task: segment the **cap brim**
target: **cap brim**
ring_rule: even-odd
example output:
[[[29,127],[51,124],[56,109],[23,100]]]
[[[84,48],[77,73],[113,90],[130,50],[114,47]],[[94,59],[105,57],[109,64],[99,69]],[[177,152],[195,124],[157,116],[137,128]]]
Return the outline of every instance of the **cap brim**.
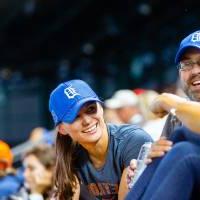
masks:
[[[190,48],[195,48],[200,49],[200,46],[192,44],[188,44],[190,45],[186,44],[188,45],[182,47],[181,49],[180,47],[176,55],[175,60],[175,64],[178,64],[179,63],[181,58],[183,54],[183,52],[184,54],[186,50]]]
[[[68,123],[73,123],[73,122],[75,119],[80,110],[85,103],[92,101],[98,102],[102,104],[104,103],[99,99],[94,97],[95,98],[91,98],[91,97],[89,98],[85,98],[77,102],[71,109],[72,110],[69,110],[63,118],[62,121]]]

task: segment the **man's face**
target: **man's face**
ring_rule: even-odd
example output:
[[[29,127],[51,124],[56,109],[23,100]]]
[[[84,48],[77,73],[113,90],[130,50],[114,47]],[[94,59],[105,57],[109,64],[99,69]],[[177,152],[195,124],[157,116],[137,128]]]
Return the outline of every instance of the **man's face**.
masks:
[[[183,70],[180,69],[179,72],[180,80],[183,91],[187,94],[190,99],[196,101],[200,102],[200,49],[195,48],[191,48],[186,51],[182,57],[180,62],[185,63],[195,63],[191,69]]]

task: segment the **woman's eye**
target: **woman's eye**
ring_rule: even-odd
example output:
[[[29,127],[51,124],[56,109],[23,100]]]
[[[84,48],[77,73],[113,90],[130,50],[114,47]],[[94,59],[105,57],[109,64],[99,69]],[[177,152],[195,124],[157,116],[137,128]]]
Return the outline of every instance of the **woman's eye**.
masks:
[[[96,105],[92,105],[88,107],[87,112],[89,114],[97,113],[96,112],[97,110]]]

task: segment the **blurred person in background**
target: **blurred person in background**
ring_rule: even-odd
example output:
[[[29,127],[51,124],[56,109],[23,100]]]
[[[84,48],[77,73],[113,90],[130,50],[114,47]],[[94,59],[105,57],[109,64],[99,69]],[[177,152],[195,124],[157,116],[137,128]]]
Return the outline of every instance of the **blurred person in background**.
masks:
[[[175,58],[175,62],[178,66],[180,82],[180,84],[184,92],[190,100],[200,102],[200,31],[195,31],[186,37],[182,40],[179,47]],[[183,124],[177,118],[176,116],[170,115],[169,116],[165,125],[162,135],[169,137],[175,128],[180,126]],[[192,120],[196,120],[198,119],[194,119]]]
[[[43,144],[35,147],[32,149],[26,152],[23,158],[24,176],[24,186],[20,188],[19,192],[14,195],[11,195],[10,198],[12,200],[22,199],[25,200],[46,200],[50,199],[51,195],[51,193],[53,190],[53,175],[55,164],[56,159],[55,154],[55,149],[52,147],[48,145]]]
[[[19,176],[18,178],[17,172],[13,167],[13,155],[11,150],[8,144],[5,142],[1,140],[0,141],[0,199],[5,199],[10,195],[17,192],[20,187],[22,184],[22,178],[21,180]]]
[[[151,111],[150,106],[153,100],[159,95],[156,91],[152,90],[143,90],[143,92],[139,94],[138,95],[139,103],[141,111],[143,115],[144,121],[142,125],[142,127],[146,132],[150,134],[154,141],[158,140],[160,137],[166,120],[166,116],[162,118],[161,118],[156,115]]]
[[[51,145],[53,145],[55,142],[55,135],[54,130],[47,130],[46,128],[42,127],[35,127],[31,132],[29,138],[29,140],[33,142],[34,143],[45,143]]]
[[[42,127],[34,127],[29,134],[29,139],[24,142],[18,145],[13,147],[12,150],[14,157],[14,163],[21,163],[21,158],[23,154],[27,151],[28,151],[37,146],[43,144],[51,146],[54,146],[55,142],[55,130],[47,130],[46,128]],[[22,167],[21,170],[23,171]]]
[[[122,124],[123,123],[120,119],[115,109],[111,109],[106,107],[104,107],[104,118],[107,123],[108,123]]]
[[[79,199],[80,191],[82,186],[86,186],[89,192],[93,195],[95,199],[113,199],[123,200],[128,190],[126,181],[127,169],[131,159],[137,158],[140,148],[145,142],[153,141],[150,136],[136,125],[130,124],[117,125],[113,124],[106,124],[103,115],[103,111],[102,102],[96,94],[87,83],[81,80],[72,80],[59,84],[51,93],[49,101],[49,109],[52,115],[57,130],[56,147],[57,157],[55,173],[55,198],[60,200],[67,199]],[[161,156],[171,148],[171,142],[165,140],[157,142],[157,147],[152,154],[152,158]]]
[[[123,123],[130,124],[135,124],[140,125],[143,123],[143,119],[144,120],[140,110],[138,97],[132,90],[124,89],[125,90],[120,90],[116,91],[110,99],[105,100],[105,107],[109,109],[115,109],[117,114],[118,114],[119,118]]]

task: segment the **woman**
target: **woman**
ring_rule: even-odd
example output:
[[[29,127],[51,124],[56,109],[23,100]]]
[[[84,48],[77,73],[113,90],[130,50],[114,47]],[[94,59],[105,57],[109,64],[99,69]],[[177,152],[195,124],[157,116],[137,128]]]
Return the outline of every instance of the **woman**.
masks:
[[[80,188],[86,185],[90,193],[97,199],[124,199],[128,189],[126,181],[127,168],[131,159],[137,158],[141,145],[147,142],[152,141],[151,137],[138,127],[134,125],[120,125],[106,124],[103,117],[103,113],[102,102],[88,84],[81,80],[72,80],[61,84],[52,91],[49,102],[49,108],[53,118],[58,133],[56,141],[56,152],[57,152],[55,185],[56,189],[55,198],[60,200],[67,199],[79,199]],[[159,149],[160,150],[155,152],[154,156],[158,156],[163,155],[163,152],[169,150],[171,145],[168,141],[162,140],[160,144],[158,141]]]
[[[44,146],[38,146],[25,153],[24,160],[23,158],[24,174],[24,178],[25,180],[24,187],[21,188],[18,194],[11,196],[12,200],[18,199],[29,200],[45,200],[50,199],[51,194],[53,187],[53,172],[55,164],[55,150],[54,148],[47,145],[42,145]]]

